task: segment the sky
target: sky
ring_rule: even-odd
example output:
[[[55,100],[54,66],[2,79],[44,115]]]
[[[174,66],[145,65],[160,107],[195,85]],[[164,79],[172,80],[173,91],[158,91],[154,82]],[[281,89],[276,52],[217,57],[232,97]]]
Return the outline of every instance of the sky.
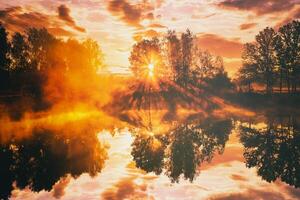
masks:
[[[198,38],[199,44],[202,49],[223,57],[225,68],[231,77],[241,65],[241,51],[244,43],[253,41],[258,32],[268,26],[276,29],[291,20],[300,18],[300,0],[182,0],[62,0],[0,0],[0,21],[10,31],[23,31],[29,27],[45,27],[53,34],[60,37],[91,38],[98,41],[105,55],[105,63],[111,73],[129,73],[129,63],[128,58],[133,44],[142,38],[156,36],[161,36],[171,29],[180,33],[189,28]]]

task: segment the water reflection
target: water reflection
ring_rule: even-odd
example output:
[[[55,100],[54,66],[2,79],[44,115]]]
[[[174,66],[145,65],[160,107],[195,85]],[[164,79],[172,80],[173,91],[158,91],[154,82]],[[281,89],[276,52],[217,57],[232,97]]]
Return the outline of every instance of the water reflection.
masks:
[[[231,152],[236,153],[244,151],[244,161],[241,156],[237,160],[240,164],[238,170],[242,171],[244,166],[257,169],[258,175],[268,182],[279,180],[295,187],[299,187],[300,163],[300,126],[298,118],[292,116],[278,117],[272,116],[262,117],[256,116],[255,123],[241,122],[241,119],[235,118],[235,124],[230,117],[211,116],[199,115],[189,115],[184,119],[175,123],[168,121],[161,125],[170,129],[161,129],[161,133],[157,133],[159,129],[144,129],[140,125],[137,132],[127,133],[130,140],[126,139],[120,143],[114,144],[123,145],[131,143],[131,136],[133,136],[133,142],[126,152],[110,154],[114,159],[109,163],[117,165],[113,170],[110,164],[102,171],[104,175],[106,170],[113,174],[117,169],[122,176],[135,172],[134,177],[141,176],[135,171],[136,167],[146,172],[156,174],[153,179],[167,176],[166,181],[181,184],[187,183],[183,179],[190,181],[195,185],[202,181],[208,179],[198,177],[201,168],[203,175],[206,166],[214,163],[218,157],[224,157],[228,152],[223,153],[225,149],[230,149],[231,137],[237,130],[239,138],[234,143],[240,150]],[[23,189],[28,188],[32,191],[37,192],[44,190],[49,192],[57,182],[68,176],[75,178],[86,172],[92,177],[96,175],[101,171],[108,156],[106,147],[101,144],[97,135],[89,131],[73,132],[66,134],[66,130],[62,133],[44,128],[40,128],[26,138],[16,138],[0,145],[0,160],[1,164],[0,173],[0,199],[7,199],[15,188]],[[125,157],[129,159],[133,158],[135,165],[130,165],[131,172],[122,171],[118,168],[120,164],[119,160]],[[251,185],[249,177],[244,177],[240,174],[230,174],[241,181],[246,185]],[[104,184],[111,186],[107,177],[113,176],[110,174],[105,176]],[[217,174],[218,178],[222,179],[227,177]],[[220,165],[225,160],[215,162]],[[230,172],[232,168],[222,168]],[[150,177],[154,174],[146,174]],[[108,137],[113,138],[114,134]],[[129,166],[125,162],[124,166]]]
[[[32,137],[17,141],[11,141],[10,143],[2,144],[0,147],[0,154],[1,162],[0,175],[1,179],[0,186],[0,199],[6,199],[10,196],[13,189],[13,183],[17,187],[21,189],[28,187],[33,191],[38,192],[42,190],[50,191],[55,183],[62,177],[66,177],[69,173],[74,179],[83,173],[89,173],[91,177],[97,175],[101,170],[107,157],[106,151],[105,147],[100,144],[95,134],[84,134],[73,136],[63,136],[58,133],[54,133],[49,131],[40,131],[33,133]]]
[[[244,156],[247,168],[256,167],[257,169],[257,174],[267,181],[272,182],[278,179],[288,184],[296,187],[300,187],[300,125],[295,116],[288,116],[286,117],[280,117],[276,119],[273,117],[268,117],[265,125],[261,125],[257,127],[252,125],[251,123],[244,124],[240,126],[241,140],[244,146]]]
[[[212,159],[215,152],[222,153],[226,142],[232,129],[232,123],[230,119],[222,119],[210,118],[200,122],[193,122],[181,124],[174,129],[167,133],[162,135],[151,135],[143,133],[137,134],[132,145],[132,155],[137,167],[149,172],[154,172],[160,175],[163,171],[169,177],[172,182],[178,182],[181,176],[186,179],[192,182],[199,172],[201,163],[208,161],[208,162]]]

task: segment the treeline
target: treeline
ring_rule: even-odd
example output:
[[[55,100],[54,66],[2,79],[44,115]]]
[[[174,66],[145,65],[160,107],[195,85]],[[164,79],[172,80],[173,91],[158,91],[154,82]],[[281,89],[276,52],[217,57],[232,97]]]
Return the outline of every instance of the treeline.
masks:
[[[299,87],[300,79],[300,21],[293,21],[279,28],[277,32],[272,28],[267,27],[257,34],[254,42],[245,44],[242,58],[243,62],[243,66],[239,70],[237,76],[237,85],[241,86],[240,90],[244,88],[249,92],[253,90],[253,84],[263,84],[265,87],[265,91],[269,94],[273,92],[275,87],[279,87],[280,94],[285,89],[289,93],[293,93],[297,92],[297,87]]]
[[[178,34],[174,31],[169,31],[165,36],[160,38],[146,39],[140,41],[133,46],[129,60],[131,65],[131,69],[135,77],[140,77],[144,79],[150,76],[154,76],[157,79],[167,81],[172,81],[188,89],[193,86],[220,91],[221,90],[225,90],[233,88],[233,86],[224,69],[222,57],[213,55],[207,51],[204,51],[199,48],[197,37],[188,30],[182,34]]]
[[[96,73],[98,69],[103,63],[103,56],[99,46],[96,41],[89,39],[82,41],[71,39],[65,40],[57,38],[51,34],[44,28],[42,29],[30,28],[24,33],[15,32],[10,35],[0,23],[0,93],[5,94],[14,92],[19,93],[25,89],[25,92],[35,96],[40,96],[42,91],[43,84],[48,80],[50,74],[55,74],[63,79],[65,76],[77,74],[82,77],[86,77],[85,75]]]

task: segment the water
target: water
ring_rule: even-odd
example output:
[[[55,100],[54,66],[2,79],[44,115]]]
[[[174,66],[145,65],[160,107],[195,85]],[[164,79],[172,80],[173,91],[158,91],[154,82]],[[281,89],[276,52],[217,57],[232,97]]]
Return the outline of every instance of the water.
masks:
[[[124,114],[122,120],[110,117],[110,123],[98,122],[102,119],[109,120],[101,114],[92,112],[48,116],[30,117],[15,123],[12,129],[7,128],[6,132],[16,132],[10,135],[2,136],[0,155],[1,168],[0,173],[0,190],[1,198],[23,199],[160,199],[300,199],[300,193],[300,120],[300,116],[292,112],[256,112],[251,115],[229,115],[216,112],[207,115],[182,109],[176,112],[181,114],[176,119],[168,120],[164,118],[166,111],[151,112],[151,124],[149,124],[149,113],[145,111],[131,111]],[[58,123],[56,120],[59,116],[67,121]],[[139,124],[133,123],[138,118]]]

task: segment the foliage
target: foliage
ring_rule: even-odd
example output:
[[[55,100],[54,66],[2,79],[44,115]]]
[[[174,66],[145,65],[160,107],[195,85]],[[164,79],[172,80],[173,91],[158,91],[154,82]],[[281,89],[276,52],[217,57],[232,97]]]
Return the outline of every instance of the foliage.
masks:
[[[279,81],[279,88],[281,93],[285,82],[288,92],[296,92],[300,76],[300,36],[300,21],[293,21],[281,27],[277,33],[271,28],[267,27],[257,35],[254,42],[245,44],[242,58],[243,60],[243,67],[238,71],[237,78],[239,84],[248,86],[248,91],[251,91],[251,83],[263,83],[266,89],[266,93],[273,93],[273,88]]]

